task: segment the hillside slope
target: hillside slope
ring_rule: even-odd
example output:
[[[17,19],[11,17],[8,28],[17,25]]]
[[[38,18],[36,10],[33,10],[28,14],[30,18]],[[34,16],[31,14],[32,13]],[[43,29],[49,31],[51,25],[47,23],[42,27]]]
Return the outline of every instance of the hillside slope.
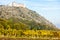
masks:
[[[29,29],[29,30],[57,30],[56,26],[47,20],[45,18],[40,15],[38,13],[27,8],[22,8],[22,7],[11,7],[11,6],[4,6],[4,5],[0,5],[0,27],[1,25],[5,27],[5,26],[7,27],[6,25],[9,25],[10,27],[8,28],[17,29],[17,30],[24,29],[25,28],[25,31],[26,29]],[[9,22],[4,22],[5,20]],[[3,25],[3,24],[5,24]],[[15,27],[13,28],[13,27]],[[2,20],[3,20],[3,21]],[[3,22],[3,23],[2,22]],[[9,24],[8,23],[9,23]],[[22,26],[21,26],[22,25]],[[15,28],[16,27],[16,28]]]

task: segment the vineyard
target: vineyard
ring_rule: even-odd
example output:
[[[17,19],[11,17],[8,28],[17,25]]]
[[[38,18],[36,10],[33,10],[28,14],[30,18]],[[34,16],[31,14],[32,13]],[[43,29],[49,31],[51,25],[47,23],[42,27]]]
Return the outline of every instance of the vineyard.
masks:
[[[42,30],[14,30],[8,29],[10,30],[3,30],[2,32],[0,28],[0,37],[5,37],[18,38],[60,38],[60,31],[54,31]]]
[[[40,39],[51,39],[52,40],[52,39],[59,39],[60,38],[60,31],[59,30],[53,30],[52,27],[51,30],[48,30],[44,28],[45,30],[42,30],[42,28],[40,30],[38,29],[39,27],[45,27],[48,28],[47,26],[49,25],[41,25],[39,24],[39,27],[38,26],[33,26],[33,25],[30,26],[28,25],[27,25],[20,21],[19,22],[13,22],[12,19],[9,20],[5,20],[5,19],[0,19],[0,39],[3,40],[3,39],[5,40],[6,39],[6,40],[10,40],[11,37],[11,40],[18,40],[21,39],[21,40],[35,40],[35,39],[38,40],[38,39],[40,40]],[[31,21],[29,22],[29,24],[32,24],[30,23]],[[34,22],[32,22],[33,24]],[[36,27],[34,28],[34,27]],[[31,26],[32,26],[32,27]],[[30,28],[31,27],[31,28]],[[13,39],[12,39],[13,38]]]

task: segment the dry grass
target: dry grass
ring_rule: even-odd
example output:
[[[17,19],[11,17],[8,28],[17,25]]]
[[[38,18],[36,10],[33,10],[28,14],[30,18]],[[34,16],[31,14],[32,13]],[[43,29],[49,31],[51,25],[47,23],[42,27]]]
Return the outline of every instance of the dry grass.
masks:
[[[60,40],[60,38],[51,38],[53,39],[49,38],[0,38],[0,40]]]

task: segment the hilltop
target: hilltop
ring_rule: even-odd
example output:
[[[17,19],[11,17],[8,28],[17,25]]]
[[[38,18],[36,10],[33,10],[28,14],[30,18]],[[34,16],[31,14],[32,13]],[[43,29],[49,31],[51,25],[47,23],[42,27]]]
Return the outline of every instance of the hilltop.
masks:
[[[17,29],[17,30],[25,29],[26,31],[28,28],[29,30],[57,30],[58,28],[56,28],[56,26],[52,23],[48,21],[47,19],[46,19],[40,15],[36,11],[33,11],[27,8],[23,8],[23,7],[15,7],[15,6],[4,6],[4,5],[0,5],[0,28],[2,25],[4,27],[6,26],[6,28],[5,29],[7,29],[7,27],[12,29]],[[7,25],[9,25],[7,26]],[[3,23],[2,23],[3,22]],[[9,26],[9,27],[8,26]]]

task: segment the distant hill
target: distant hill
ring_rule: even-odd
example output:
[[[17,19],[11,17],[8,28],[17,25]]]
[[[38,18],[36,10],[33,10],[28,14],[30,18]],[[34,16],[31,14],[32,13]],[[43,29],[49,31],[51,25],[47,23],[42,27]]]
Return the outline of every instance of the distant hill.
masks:
[[[19,7],[8,6],[0,5],[0,28],[8,29],[11,28],[12,29],[23,30],[21,29],[26,30],[57,30],[59,28],[56,28],[56,26],[47,20],[36,12],[31,10],[27,8]],[[2,28],[2,26],[3,26],[3,27]]]

